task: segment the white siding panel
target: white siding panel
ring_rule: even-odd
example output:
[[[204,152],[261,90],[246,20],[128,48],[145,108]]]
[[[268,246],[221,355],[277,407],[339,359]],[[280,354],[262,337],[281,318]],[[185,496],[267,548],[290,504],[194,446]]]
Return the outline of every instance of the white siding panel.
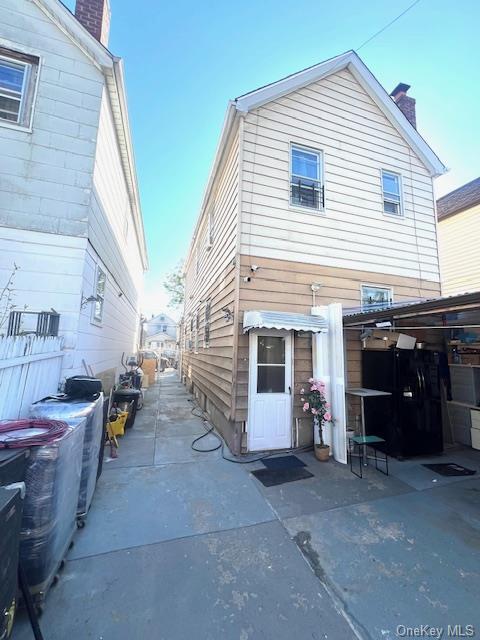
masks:
[[[23,230],[0,228],[0,290],[5,286],[14,264],[19,267],[13,282],[13,302],[19,310],[25,308],[29,311],[49,311],[53,309],[60,314],[60,335],[64,336],[66,353],[62,366],[67,368],[72,365],[73,358],[72,353],[76,346],[76,339],[85,256],[87,242],[85,238],[63,237],[52,234]],[[4,303],[0,308],[0,316],[4,310]],[[0,332],[6,331],[5,325]]]
[[[123,369],[121,365],[121,357],[124,352],[128,355],[135,352],[137,345],[139,322],[139,317],[137,311],[129,302],[125,296],[119,296],[120,289],[115,279],[93,248],[89,245],[86,252],[82,283],[83,294],[87,297],[94,294],[95,286],[95,275],[97,264],[107,273],[104,308],[102,321],[99,325],[92,322],[93,305],[88,303],[80,313],[78,332],[77,348],[69,375],[85,373],[82,358],[92,368],[95,375],[114,369],[117,375]]]
[[[34,107],[32,133],[0,126],[0,224],[43,232],[82,236],[87,236],[87,217],[100,104],[104,80],[101,71],[94,66],[71,40],[30,0],[0,0],[1,46],[38,56],[40,60],[37,97]]]
[[[446,218],[439,222],[439,238],[440,260],[442,280],[442,295],[452,295],[470,291],[480,291],[480,204],[468,210]]]
[[[241,250],[244,254],[337,267],[439,281],[436,228],[432,182],[426,168],[350,73],[345,70],[265,105],[247,114],[245,125],[245,157],[242,190],[242,221]],[[299,210],[289,206],[289,150],[292,142],[324,151],[325,214]],[[399,172],[402,176],[404,216],[399,218],[383,214],[381,168]]]

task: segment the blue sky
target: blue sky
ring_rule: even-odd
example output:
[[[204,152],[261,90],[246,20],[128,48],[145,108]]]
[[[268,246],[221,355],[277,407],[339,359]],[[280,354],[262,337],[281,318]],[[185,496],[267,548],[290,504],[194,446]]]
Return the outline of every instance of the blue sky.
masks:
[[[146,311],[152,313],[165,307],[166,299],[161,286],[164,276],[186,253],[213,157],[228,99],[350,49],[354,49],[405,9],[412,1],[345,0],[338,2],[319,0],[247,0],[240,2],[178,0],[174,2],[151,0],[110,0],[112,12],[110,50],[125,59],[129,106],[150,264],[146,282]],[[417,101],[417,121],[419,130],[451,171],[437,181],[437,193],[442,195],[479,175],[480,128],[478,122],[480,98],[478,26],[480,22],[480,3],[476,0],[422,0],[404,16],[358,52],[389,93],[399,81],[412,85],[410,93]],[[73,9],[74,0],[67,0],[67,5]]]

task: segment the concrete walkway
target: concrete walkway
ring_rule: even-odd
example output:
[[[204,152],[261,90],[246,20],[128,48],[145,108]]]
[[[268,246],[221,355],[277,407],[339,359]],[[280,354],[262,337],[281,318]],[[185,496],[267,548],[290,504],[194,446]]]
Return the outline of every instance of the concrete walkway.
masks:
[[[220,640],[332,638],[346,640],[356,637],[351,628],[309,566],[244,465],[225,462],[219,453],[196,453],[190,447],[193,437],[204,432],[201,420],[192,414],[190,398],[173,373],[161,374],[158,384],[149,390],[144,408],[138,415],[135,426],[120,442],[119,459],[106,460],[85,528],[78,532],[60,581],[49,593],[41,623],[46,640]],[[33,637],[23,616],[14,629],[13,640],[24,640]],[[217,441],[211,436],[200,443],[206,449]]]
[[[119,459],[106,461],[85,529],[79,531],[60,581],[50,592],[41,622],[47,640],[231,640],[331,638],[335,640],[397,638],[403,627],[430,625],[443,628],[473,624],[480,633],[480,615],[476,602],[480,588],[480,474],[467,478],[446,478],[422,467],[422,460],[393,461],[389,478],[369,467],[363,480],[356,478],[345,465],[318,463],[311,452],[297,454],[315,477],[265,489],[249,472],[263,463],[235,464],[223,460],[221,452],[199,453],[191,450],[191,440],[204,432],[201,419],[193,415],[190,397],[172,372],[160,375],[158,384],[148,391],[144,409],[139,413],[134,427],[121,441]],[[480,471],[480,452],[469,451],[446,454],[443,458]],[[14,640],[33,637],[22,619],[13,634]],[[211,435],[197,445],[208,448],[218,443]]]

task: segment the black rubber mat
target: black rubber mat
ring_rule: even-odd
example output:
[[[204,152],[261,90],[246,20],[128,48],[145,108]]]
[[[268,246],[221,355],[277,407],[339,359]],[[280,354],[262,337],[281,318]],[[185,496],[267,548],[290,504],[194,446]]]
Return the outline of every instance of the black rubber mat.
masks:
[[[280,469],[262,469],[250,472],[266,487],[270,487],[280,485],[287,483],[314,477],[312,473],[311,473],[303,467],[298,468]]]
[[[262,461],[266,468],[275,470],[299,468],[307,466],[304,462],[294,455],[287,455],[279,457],[266,458]]]
[[[435,464],[423,464],[423,466],[441,475],[446,476],[470,476],[476,474],[476,471],[464,467],[455,463],[439,463]]]

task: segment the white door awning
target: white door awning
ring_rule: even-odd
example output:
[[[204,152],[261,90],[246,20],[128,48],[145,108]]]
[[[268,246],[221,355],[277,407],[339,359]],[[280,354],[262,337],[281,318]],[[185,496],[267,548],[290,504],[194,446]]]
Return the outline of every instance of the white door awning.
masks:
[[[244,315],[243,329],[245,333],[252,329],[262,328],[271,329],[303,331],[307,332],[310,331],[316,333],[328,331],[328,324],[326,319],[322,316],[270,311],[246,311]]]

